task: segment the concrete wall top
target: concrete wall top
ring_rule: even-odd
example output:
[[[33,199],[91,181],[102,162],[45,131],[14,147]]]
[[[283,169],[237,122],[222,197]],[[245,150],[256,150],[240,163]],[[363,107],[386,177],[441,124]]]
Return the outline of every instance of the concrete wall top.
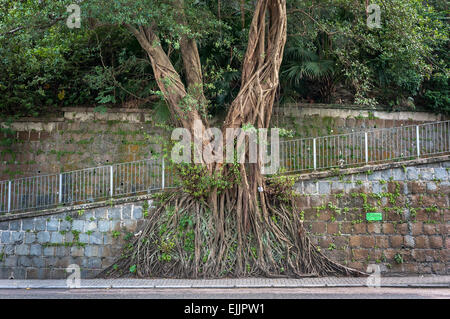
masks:
[[[439,114],[428,112],[419,112],[405,111],[393,112],[377,109],[365,109],[346,106],[341,107],[322,105],[312,105],[305,104],[301,105],[296,105],[280,108],[274,108],[274,113],[275,113],[293,116],[302,116],[300,117],[313,116],[342,118],[357,117],[373,117],[378,119],[391,120],[401,120],[408,121],[406,120],[421,121],[440,121],[449,119],[450,117],[443,114]]]

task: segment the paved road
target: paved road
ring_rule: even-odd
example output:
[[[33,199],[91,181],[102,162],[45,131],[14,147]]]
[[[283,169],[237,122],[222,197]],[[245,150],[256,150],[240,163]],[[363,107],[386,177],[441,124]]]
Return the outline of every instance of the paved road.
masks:
[[[71,289],[0,289],[0,299],[112,299],[450,299],[450,289],[440,288],[428,288],[424,289],[412,288],[257,288],[244,288],[240,289]]]

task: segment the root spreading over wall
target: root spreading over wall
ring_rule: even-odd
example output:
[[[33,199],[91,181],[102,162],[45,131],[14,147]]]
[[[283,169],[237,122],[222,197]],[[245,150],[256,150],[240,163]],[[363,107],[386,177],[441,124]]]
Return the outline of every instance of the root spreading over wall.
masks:
[[[150,212],[139,236],[133,238],[123,249],[122,255],[118,257],[115,263],[103,271],[99,276],[103,278],[132,277],[148,278],[152,277],[181,278],[257,277],[350,276],[361,276],[365,274],[332,261],[320,252],[310,241],[304,228],[300,215],[291,202],[273,200],[267,203],[268,216],[264,216],[261,208],[249,214],[247,223],[241,216],[237,216],[235,205],[226,202],[226,194],[218,197],[218,210],[212,208],[206,203],[178,190],[165,193],[157,208]]]

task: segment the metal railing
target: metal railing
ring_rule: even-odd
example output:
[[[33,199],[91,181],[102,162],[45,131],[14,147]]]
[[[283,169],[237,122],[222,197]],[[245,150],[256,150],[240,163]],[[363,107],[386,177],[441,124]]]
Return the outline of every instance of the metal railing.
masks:
[[[9,213],[27,210],[32,210],[94,202],[110,198],[150,192],[176,186],[177,182],[173,171],[164,166],[164,160],[149,159],[138,161],[97,167],[61,173],[22,178],[6,181],[0,181],[0,213]],[[380,129],[337,135],[280,141],[280,171],[287,173],[362,165],[436,155],[450,152],[450,120],[419,125]]]
[[[450,152],[450,121],[442,121],[418,125],[405,126],[392,128],[376,129],[345,134],[319,137],[288,140],[280,142],[280,168],[286,173],[364,165],[369,164],[436,155]]]

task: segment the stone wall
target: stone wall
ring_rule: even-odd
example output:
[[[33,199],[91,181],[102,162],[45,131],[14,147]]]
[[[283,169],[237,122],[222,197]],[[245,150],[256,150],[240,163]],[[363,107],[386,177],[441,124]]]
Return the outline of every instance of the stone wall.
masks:
[[[299,138],[342,134],[365,130],[398,127],[409,125],[414,125],[439,121],[448,120],[449,116],[424,112],[412,112],[408,111],[396,112],[389,112],[379,109],[369,110],[341,105],[336,105],[333,107],[326,105],[314,105],[302,104],[279,108],[275,108],[272,118],[272,125],[293,130],[296,138]]]
[[[16,142],[10,147],[0,148],[0,180],[23,177],[49,174],[111,164],[150,158],[153,153],[158,152],[160,148],[156,137],[161,135],[162,129],[157,129],[152,119],[152,115],[149,111],[139,110],[132,112],[125,110],[118,112],[97,113],[83,109],[75,109],[67,108],[64,117],[43,119],[23,119],[12,124],[12,128],[16,131]],[[152,137],[151,139],[146,138],[146,134]]]
[[[300,195],[298,199],[305,222],[305,226],[313,242],[329,257],[349,266],[365,270],[368,264],[379,263],[386,274],[449,274],[450,241],[448,235],[450,220],[450,184],[449,180],[450,160],[449,155],[438,159],[424,159],[428,164],[417,165],[418,161],[389,164],[337,171],[325,172],[299,176],[295,188]],[[151,196],[147,195],[142,197],[123,199],[108,203],[92,203],[70,208],[60,208],[39,212],[6,215],[0,216],[0,278],[9,278],[12,272],[15,278],[66,278],[65,268],[71,264],[78,264],[82,270],[82,278],[92,278],[103,268],[110,265],[120,253],[123,246],[142,225],[147,210],[144,205]],[[382,212],[382,221],[370,222],[366,220],[366,212]]]
[[[125,243],[132,238],[135,230],[140,227],[144,220],[143,213],[144,202],[151,205],[151,200],[131,203],[92,208],[85,208],[81,206],[77,209],[48,215],[44,215],[25,218],[0,221],[0,279],[6,279],[13,275],[15,279],[60,279],[67,278],[66,267],[72,264],[80,265],[82,278],[92,278],[104,268],[112,264],[114,257],[120,256],[121,250]]]
[[[93,112],[91,108],[64,108],[62,116],[42,119],[26,118],[13,122],[11,127],[16,131],[17,142],[10,147],[0,147],[0,180],[55,173],[91,167],[150,158],[152,153],[159,151],[158,140],[149,141],[145,136],[144,132],[153,137],[160,136],[164,131],[157,128],[153,120],[154,116],[151,110],[119,109],[111,109],[105,113]],[[298,107],[290,107],[275,109],[273,117],[273,126],[284,127],[295,130],[295,137],[309,137],[343,133],[355,130],[390,127],[442,120],[444,116],[420,112],[389,112],[347,109],[342,106],[338,108],[313,107],[305,105]]]

